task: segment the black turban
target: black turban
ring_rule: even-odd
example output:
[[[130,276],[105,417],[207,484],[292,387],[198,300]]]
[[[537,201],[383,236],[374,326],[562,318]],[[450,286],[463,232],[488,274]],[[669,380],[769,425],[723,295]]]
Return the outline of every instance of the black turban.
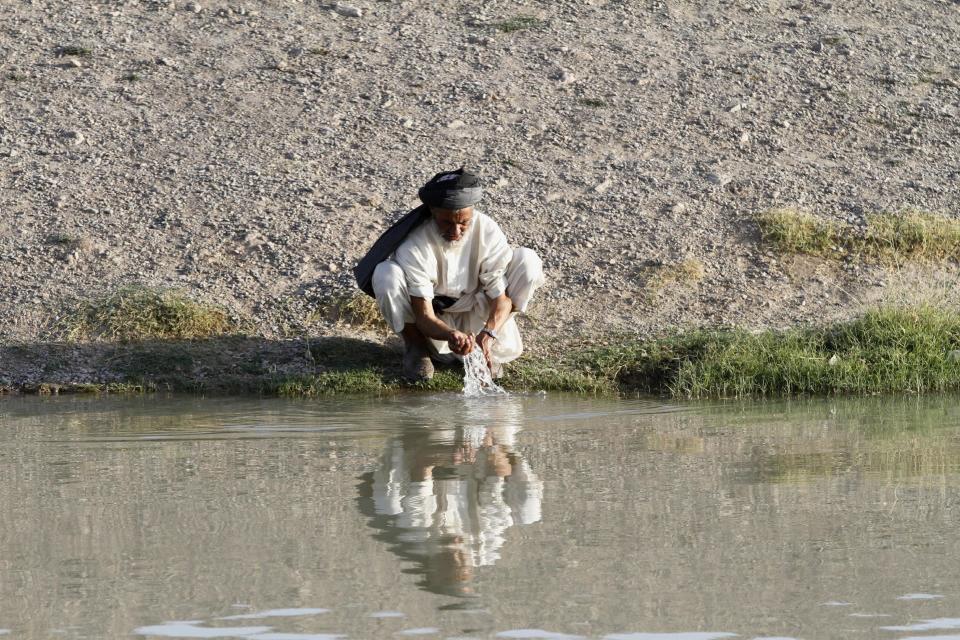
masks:
[[[421,201],[427,206],[445,209],[458,210],[475,205],[481,200],[483,193],[479,177],[462,169],[451,172],[443,172],[436,175],[419,190],[418,194]]]

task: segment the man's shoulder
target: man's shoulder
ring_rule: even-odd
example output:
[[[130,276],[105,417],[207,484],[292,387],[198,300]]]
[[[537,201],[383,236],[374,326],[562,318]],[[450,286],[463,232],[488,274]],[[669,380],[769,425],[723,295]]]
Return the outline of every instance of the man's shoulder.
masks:
[[[493,217],[480,211],[475,210],[474,215],[475,223],[479,229],[500,229],[499,225]]]
[[[412,230],[400,244],[396,251],[409,251],[418,247],[425,247],[431,244],[429,236],[431,225],[431,221],[428,219]]]

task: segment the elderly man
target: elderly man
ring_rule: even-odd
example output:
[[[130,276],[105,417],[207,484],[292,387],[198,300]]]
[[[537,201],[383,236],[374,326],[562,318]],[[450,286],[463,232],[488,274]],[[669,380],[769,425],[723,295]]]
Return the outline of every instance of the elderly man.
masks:
[[[478,177],[461,170],[438,174],[419,190],[422,221],[409,232],[389,258],[377,264],[372,276],[372,289],[386,323],[404,339],[403,374],[412,381],[429,380],[435,372],[431,357],[441,362],[462,358],[477,348],[481,349],[494,377],[500,376],[502,364],[515,359],[522,353],[522,341],[513,315],[525,311],[535,291],[543,282],[542,264],[535,252],[526,248],[511,248],[497,222],[474,208],[483,195]]]

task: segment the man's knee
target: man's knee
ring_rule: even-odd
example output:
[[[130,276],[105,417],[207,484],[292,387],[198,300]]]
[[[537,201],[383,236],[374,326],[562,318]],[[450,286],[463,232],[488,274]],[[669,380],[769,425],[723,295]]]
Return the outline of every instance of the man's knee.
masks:
[[[383,294],[405,287],[405,277],[402,268],[396,263],[390,260],[388,260],[378,264],[374,271],[372,279],[372,285],[376,296],[379,297]]]
[[[533,249],[523,247],[519,247],[514,250],[511,262],[511,267],[517,271],[517,275],[525,281],[535,284],[540,284],[543,280],[543,268],[542,261]]]

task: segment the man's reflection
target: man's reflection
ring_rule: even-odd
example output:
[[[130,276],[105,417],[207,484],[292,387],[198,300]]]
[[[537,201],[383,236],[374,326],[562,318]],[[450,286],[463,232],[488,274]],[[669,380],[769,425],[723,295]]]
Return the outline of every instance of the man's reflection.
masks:
[[[360,498],[361,510],[371,518],[371,525],[380,530],[378,538],[387,541],[395,553],[415,563],[415,567],[409,571],[423,575],[422,587],[434,592],[467,597],[475,593],[472,584],[475,567],[494,564],[500,557],[505,531],[514,524],[525,525],[540,521],[543,484],[513,447],[519,427],[506,425],[494,427],[408,428],[389,442],[376,471],[364,475]]]

